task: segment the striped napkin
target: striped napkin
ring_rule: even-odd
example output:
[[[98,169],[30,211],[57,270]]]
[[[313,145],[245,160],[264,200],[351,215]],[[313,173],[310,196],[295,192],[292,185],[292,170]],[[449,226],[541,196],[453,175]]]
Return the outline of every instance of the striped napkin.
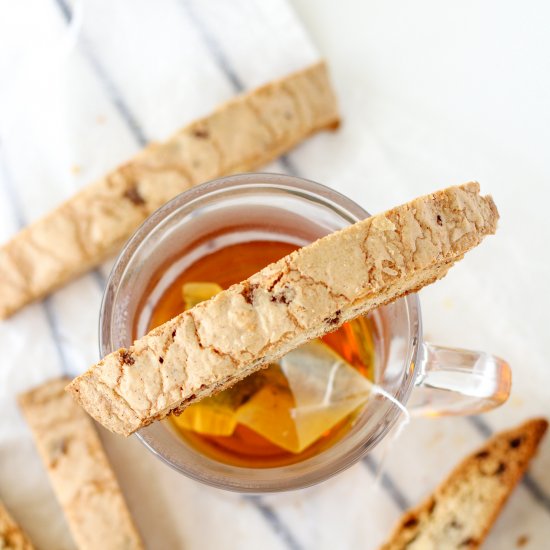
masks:
[[[315,62],[320,55],[285,0],[88,0],[31,0],[0,3],[0,241],[5,241],[18,230],[140,149],[146,142],[160,139],[237,93]],[[532,380],[521,379],[511,404],[483,418],[414,421],[395,442],[388,442],[356,466],[319,486],[287,494],[242,497],[208,488],[173,472],[145,450],[134,437],[127,440],[99,431],[148,549],[209,549],[270,550],[375,549],[404,509],[426,494],[462,455],[473,448],[496,427],[509,426],[528,414],[544,412],[543,389],[550,385],[540,348],[532,358]],[[0,497],[39,548],[70,549],[74,546],[15,401],[16,394],[54,376],[78,374],[98,359],[97,330],[100,300],[110,267],[108,263],[0,324]],[[402,138],[403,128],[423,128],[426,121],[405,106],[387,102],[383,114],[371,112],[364,79],[351,79],[361,71],[361,60],[349,59],[354,71],[335,67],[335,84],[340,93],[345,125],[339,133],[316,135],[268,170],[293,173],[329,184],[374,212],[454,181],[427,178],[428,166],[441,166],[442,159],[432,159],[422,148],[422,132],[416,147]],[[518,318],[508,314],[511,306],[500,299],[497,265],[510,250],[496,237],[481,250],[455,269],[443,282],[422,294],[428,336],[456,345],[472,345],[502,354],[516,366],[527,351],[512,337]],[[547,451],[518,491],[493,535],[494,548],[514,548],[517,536],[528,533],[534,549],[550,540],[550,488],[543,464],[549,465]],[[464,288],[472,289],[472,300],[460,300]],[[432,130],[445,133],[435,121]],[[521,265],[521,251],[512,249]]]

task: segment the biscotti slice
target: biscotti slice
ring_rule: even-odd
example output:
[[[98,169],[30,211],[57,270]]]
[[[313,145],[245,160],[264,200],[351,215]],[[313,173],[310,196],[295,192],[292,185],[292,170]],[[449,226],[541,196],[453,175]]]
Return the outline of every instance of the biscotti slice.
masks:
[[[63,378],[53,380],[19,396],[19,405],[32,431],[36,445],[47,470],[54,490],[64,512],[74,539],[79,549],[126,550],[142,549],[143,545],[130,515],[118,484],[91,419],[64,391],[67,380]]]
[[[1,502],[0,503],[0,550],[33,550],[33,545],[17,523],[13,519]]]
[[[480,449],[460,463],[450,475],[424,503],[406,513],[400,521],[389,541],[382,546],[380,550],[473,550],[480,547],[509,496],[525,472],[549,424],[545,419],[533,419],[514,429],[497,434]]]
[[[498,214],[492,198],[480,196],[478,183],[469,183],[431,194],[333,233],[273,263],[243,282],[235,285],[162,325],[136,341],[132,347],[113,352],[72,382],[67,388],[85,409],[104,426],[117,433],[128,435],[173,411],[180,411],[189,404],[231,385],[307,341],[334,330],[345,322],[441,278],[452,264],[496,229]]]
[[[28,303],[44,296],[74,277],[97,265],[121,246],[148,215],[172,198],[193,186],[223,175],[250,171],[270,162],[319,130],[336,128],[339,122],[337,106],[325,64],[319,63],[231,100],[209,115],[186,126],[164,143],[152,144],[134,158],[95,183],[85,188],[46,216],[26,228],[0,248],[0,319],[10,315]]]

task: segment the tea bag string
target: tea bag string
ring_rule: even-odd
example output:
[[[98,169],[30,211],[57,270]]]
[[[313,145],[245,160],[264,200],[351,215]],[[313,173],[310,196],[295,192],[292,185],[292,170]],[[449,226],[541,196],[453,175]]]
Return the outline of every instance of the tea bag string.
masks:
[[[335,361],[332,366],[330,371],[326,388],[325,393],[323,397],[322,404],[323,406],[327,406],[330,404],[336,375],[341,363],[337,361]]]
[[[395,440],[399,436],[406,425],[408,425],[411,419],[411,415],[410,411],[406,408],[404,404],[380,386],[375,384],[372,388],[372,394],[374,395],[378,394],[387,399],[394,404],[400,409],[402,415],[402,419],[398,426],[394,435]]]
[[[407,408],[396,398],[381,387],[375,384],[372,389],[372,395],[378,394],[387,399],[398,407],[401,413],[397,426],[382,443],[382,449],[380,459],[374,470],[375,480],[375,486],[379,487],[380,485],[385,462],[389,451],[400,436],[405,427],[408,425],[411,419],[411,414]]]

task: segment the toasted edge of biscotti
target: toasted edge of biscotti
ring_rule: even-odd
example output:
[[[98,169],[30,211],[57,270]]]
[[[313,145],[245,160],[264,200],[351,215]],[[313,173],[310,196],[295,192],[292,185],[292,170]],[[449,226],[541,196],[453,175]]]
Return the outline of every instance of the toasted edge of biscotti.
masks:
[[[547,419],[535,418],[513,429],[501,432],[495,435],[476,451],[464,459],[422,504],[406,512],[397,525],[389,540],[382,546],[381,550],[416,550],[431,548],[441,550],[462,549],[471,550],[479,548],[486,537],[508,498],[524,474],[548,427]]]

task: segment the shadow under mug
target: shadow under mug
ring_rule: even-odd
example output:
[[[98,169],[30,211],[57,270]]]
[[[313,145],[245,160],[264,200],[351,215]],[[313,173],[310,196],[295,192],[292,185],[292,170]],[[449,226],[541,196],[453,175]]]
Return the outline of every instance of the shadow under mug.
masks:
[[[168,285],[189,265],[208,253],[235,243],[256,240],[286,241],[301,246],[366,217],[368,213],[348,198],[320,184],[290,176],[258,173],[231,176],[198,186],[176,197],[149,217],[129,241],[116,261],[107,285],[100,316],[100,352],[103,356],[121,347],[126,347],[146,332],[152,308]],[[293,464],[269,468],[245,468],[222,463],[203,455],[175,433],[167,421],[155,423],[139,431],[136,436],[157,456],[180,473],[215,487],[242,492],[265,492],[297,489],[321,482],[352,465],[370,451],[386,436],[401,414],[403,404],[413,413],[428,415],[470,414],[490,409],[504,402],[509,395],[511,379],[510,367],[503,361],[486,353],[438,347],[423,341],[419,298],[413,293],[369,314],[377,329],[375,356],[375,383],[384,391],[371,396],[347,433],[330,447],[316,455]]]

